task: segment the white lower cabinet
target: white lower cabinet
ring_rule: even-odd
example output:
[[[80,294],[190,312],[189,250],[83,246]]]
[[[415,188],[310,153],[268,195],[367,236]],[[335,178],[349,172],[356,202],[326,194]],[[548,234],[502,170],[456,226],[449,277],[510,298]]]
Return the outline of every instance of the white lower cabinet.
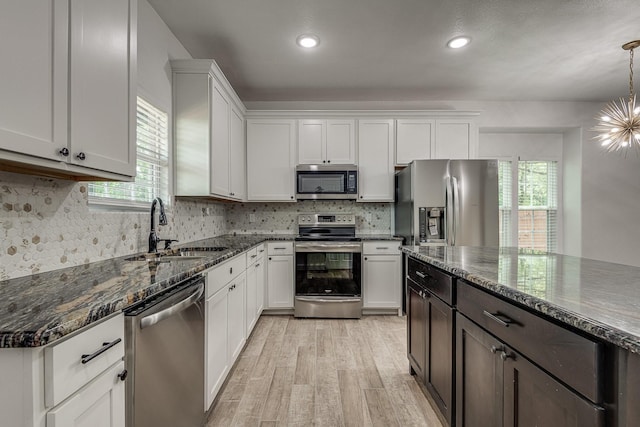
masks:
[[[125,427],[125,381],[131,380],[126,377],[124,366],[124,315],[118,314],[44,347],[0,349],[0,400],[1,426],[41,427],[66,427],[70,426],[85,427]]]
[[[242,253],[208,271],[206,282],[205,321],[205,410],[208,410],[224,381],[229,371],[243,347],[246,339],[245,328],[246,253]]]
[[[205,412],[209,408],[224,381],[229,370],[227,337],[228,301],[228,288],[224,288],[205,300],[205,364]]]
[[[363,308],[368,309],[400,309],[402,304],[401,271],[401,254],[399,249],[400,243],[397,241],[374,241],[374,242],[363,242]]]
[[[245,309],[246,272],[242,272],[229,286],[228,303],[228,334],[229,358],[232,365],[240,353],[244,345],[246,337],[245,334]]]
[[[249,251],[247,260],[249,264],[247,268],[246,277],[246,318],[245,322],[246,332],[246,337],[249,337],[263,309],[264,305],[264,244]]]
[[[269,242],[267,245],[267,257],[268,255],[267,268],[268,308],[273,309],[288,309],[293,308],[294,300],[294,265],[293,242]]]
[[[124,362],[121,361],[102,374],[95,380],[80,390],[67,400],[47,413],[46,423],[47,427],[125,427],[125,382],[121,381],[120,375],[124,370]]]

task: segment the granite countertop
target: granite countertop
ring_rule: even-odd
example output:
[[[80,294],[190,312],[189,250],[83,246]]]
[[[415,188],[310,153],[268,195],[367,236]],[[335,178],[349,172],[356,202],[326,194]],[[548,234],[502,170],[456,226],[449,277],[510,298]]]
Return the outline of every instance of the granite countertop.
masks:
[[[544,252],[511,248],[453,247],[427,247],[405,246],[401,249],[410,256],[422,260],[486,289],[594,336],[635,353],[640,353],[640,268],[636,267]]]
[[[0,282],[2,297],[0,301],[0,348],[23,347],[35,347],[47,344],[105,317],[122,310],[136,302],[171,286],[266,241],[295,239],[295,235],[240,235],[223,236],[192,242],[176,247],[173,251],[185,248],[226,247],[223,251],[211,251],[211,257],[198,259],[176,260],[158,262],[146,261],[128,261],[133,255],[8,280]]]
[[[205,239],[176,246],[172,251],[176,252],[181,248],[198,248],[225,247],[224,251],[211,251],[211,256],[199,259],[175,259],[158,262],[142,260],[136,261],[129,260],[140,253],[68,268],[8,280],[0,282],[2,297],[0,304],[0,348],[25,347],[36,347],[50,343],[96,321],[122,310],[136,302],[167,288],[266,241],[282,240],[293,241],[297,235],[289,234],[234,234]],[[387,234],[357,234],[363,240],[402,240]]]

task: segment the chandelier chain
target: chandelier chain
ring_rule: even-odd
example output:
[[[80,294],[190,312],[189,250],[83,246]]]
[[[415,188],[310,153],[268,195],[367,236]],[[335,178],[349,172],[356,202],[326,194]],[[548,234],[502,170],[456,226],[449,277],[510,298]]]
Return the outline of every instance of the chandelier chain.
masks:
[[[630,50],[630,67],[629,88],[629,102],[632,102],[633,94],[633,68],[634,50],[632,47]]]

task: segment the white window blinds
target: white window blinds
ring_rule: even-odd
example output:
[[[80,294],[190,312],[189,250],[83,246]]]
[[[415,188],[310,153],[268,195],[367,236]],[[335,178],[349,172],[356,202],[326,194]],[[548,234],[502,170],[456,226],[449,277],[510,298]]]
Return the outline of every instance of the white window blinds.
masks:
[[[500,246],[515,246],[552,252],[557,251],[558,233],[558,161],[499,161],[499,214]]]
[[[95,182],[89,183],[89,204],[119,207],[148,209],[153,199],[158,196],[168,203],[169,162],[168,157],[168,115],[140,97],[137,97],[137,161],[135,182]]]

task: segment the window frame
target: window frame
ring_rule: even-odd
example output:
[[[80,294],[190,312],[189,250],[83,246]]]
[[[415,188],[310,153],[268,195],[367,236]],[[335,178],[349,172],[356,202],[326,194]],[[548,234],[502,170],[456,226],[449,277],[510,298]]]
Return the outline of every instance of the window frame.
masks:
[[[138,158],[137,151],[137,124],[138,98],[140,98],[154,108],[166,114],[167,118],[167,167],[166,171],[167,177],[167,183],[166,194],[161,194],[157,196],[162,198],[166,213],[171,211],[174,204],[173,198],[173,146],[172,142],[173,130],[172,128],[173,124],[171,108],[153,96],[148,94],[145,90],[138,88],[136,99],[136,170]],[[129,199],[127,200],[112,199],[92,197],[89,195],[88,200],[88,204],[91,210],[100,211],[129,212],[147,212],[150,208],[150,204],[146,204],[142,202],[128,203],[133,201]],[[90,184],[99,184],[102,182],[98,181]]]
[[[556,247],[554,252],[558,253],[562,253],[563,247],[563,214],[562,210],[563,204],[563,166],[562,159],[556,156],[511,155],[513,156],[499,156],[494,158],[500,161],[511,161],[511,173],[512,177],[511,181],[511,216],[512,220],[510,226],[511,239],[508,246],[518,247],[518,217],[517,212],[520,210],[518,196],[519,177],[518,172],[520,161],[543,162],[556,162],[556,177],[557,187],[556,192],[557,198],[556,217]],[[547,211],[551,209],[544,209]]]

